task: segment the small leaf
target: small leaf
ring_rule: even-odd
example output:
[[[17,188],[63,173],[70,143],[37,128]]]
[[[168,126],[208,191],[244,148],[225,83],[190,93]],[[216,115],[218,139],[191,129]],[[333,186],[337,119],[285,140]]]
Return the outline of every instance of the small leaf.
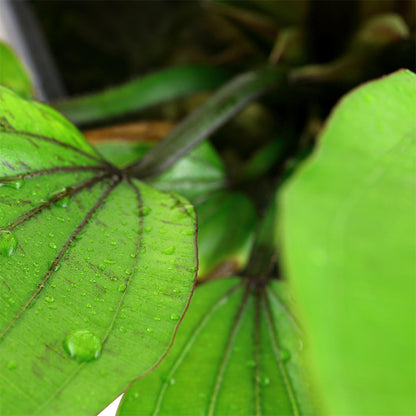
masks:
[[[415,349],[415,313],[416,295],[415,288],[416,252],[415,240],[416,140],[416,75],[408,71],[400,71],[381,79],[365,84],[346,96],[332,113],[321,137],[319,147],[310,159],[289,182],[281,195],[282,216],[279,225],[282,230],[283,258],[286,271],[295,288],[304,319],[304,325],[310,346],[309,359],[327,408],[324,413],[332,415],[408,415],[416,413]]]
[[[0,84],[4,84],[12,89],[23,98],[31,98],[33,95],[33,88],[32,83],[28,74],[24,67],[14,52],[7,44],[0,42]]]
[[[119,416],[157,415],[176,416],[195,414],[208,415],[313,415],[306,387],[302,380],[302,369],[300,364],[301,336],[297,325],[286,304],[288,295],[285,284],[275,281],[270,282],[265,286],[255,286],[256,282],[237,278],[230,278],[210,282],[198,287],[187,314],[179,330],[175,344],[168,356],[154,372],[133,384],[124,397],[119,408]]]
[[[53,103],[54,107],[76,124],[83,124],[95,122],[141,110],[148,107],[203,90],[207,90],[218,87],[226,80],[226,75],[220,70],[210,66],[181,66],[163,70],[129,82],[105,91],[80,97],[71,98],[64,101]]]
[[[181,196],[159,191],[137,180],[128,178],[124,172],[106,162],[85,140],[78,130],[56,112],[42,104],[25,102],[6,88],[0,88],[0,355],[0,413],[11,415],[93,415],[103,408],[133,380],[156,365],[171,343],[177,326],[189,300],[196,274],[195,217],[193,207]]]

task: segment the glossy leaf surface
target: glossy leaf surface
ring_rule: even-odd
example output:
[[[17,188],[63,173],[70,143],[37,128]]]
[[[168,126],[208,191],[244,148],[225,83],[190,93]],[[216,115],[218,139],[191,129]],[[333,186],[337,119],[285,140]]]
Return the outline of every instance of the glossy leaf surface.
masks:
[[[409,71],[400,71],[362,86],[347,95],[334,110],[322,134],[318,148],[310,159],[290,181],[281,196],[282,217],[279,224],[282,230],[283,258],[286,272],[296,290],[310,345],[309,358],[326,405],[325,415],[408,415],[416,413],[416,382],[414,372],[416,364],[415,326],[416,230],[415,210],[416,204],[416,105],[416,76]]]
[[[14,52],[7,44],[0,42],[0,84],[7,86],[13,90],[22,97],[27,98],[31,98],[33,95],[33,87],[29,76],[26,70]]]
[[[193,207],[179,195],[161,192],[135,179],[129,179],[119,170],[106,162],[85,140],[76,128],[53,110],[41,104],[26,102],[7,89],[0,88],[0,234],[0,415],[93,415],[104,407],[134,379],[152,368],[164,354],[172,341],[176,327],[187,305],[196,274],[195,217]]]
[[[302,375],[299,356],[302,345],[299,329],[287,306],[288,296],[285,285],[278,281],[269,282],[266,287],[251,288],[250,282],[239,278],[218,279],[198,287],[193,298],[188,312],[179,330],[174,346],[168,356],[156,371],[133,384],[122,400],[118,416],[159,415],[174,416],[193,415],[312,415]]]

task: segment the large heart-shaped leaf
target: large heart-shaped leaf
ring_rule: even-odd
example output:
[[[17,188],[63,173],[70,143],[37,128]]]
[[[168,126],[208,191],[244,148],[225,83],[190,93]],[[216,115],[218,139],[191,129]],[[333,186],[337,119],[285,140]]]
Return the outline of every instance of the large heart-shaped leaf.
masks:
[[[161,192],[135,179],[127,177],[122,171],[106,162],[85,140],[78,130],[53,110],[40,104],[26,102],[7,89],[0,88],[0,241],[0,415],[83,415],[94,414],[106,405],[135,378],[154,367],[171,343],[175,329],[187,305],[196,274],[195,217],[193,207],[179,195]]]
[[[207,283],[197,288],[188,312],[178,332],[175,344],[168,356],[156,370],[144,379],[138,380],[125,395],[119,409],[119,416],[158,415],[174,416],[193,415],[313,415],[304,381],[299,357],[302,346],[302,338],[296,322],[288,308],[289,299],[286,284],[276,281],[269,281],[265,286],[261,281],[236,278],[228,278]]]
[[[289,182],[281,197],[283,212],[281,220],[285,267],[298,295],[311,348],[310,359],[327,406],[325,414],[336,415],[410,415],[416,413],[416,382],[414,371],[416,365],[415,288],[416,253],[415,241],[416,231],[415,211],[416,205],[416,76],[408,71],[400,71],[387,77],[369,83],[357,89],[344,98],[332,114],[320,139],[320,145],[312,158]]]

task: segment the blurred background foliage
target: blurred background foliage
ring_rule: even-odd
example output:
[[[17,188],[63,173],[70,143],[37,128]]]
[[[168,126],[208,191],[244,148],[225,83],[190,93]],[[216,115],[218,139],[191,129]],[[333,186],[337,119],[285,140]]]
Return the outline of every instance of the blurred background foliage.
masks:
[[[33,8],[45,34],[69,97],[89,94],[180,65],[206,65],[217,69],[230,79],[240,73],[269,64],[286,67],[290,74],[288,82],[252,103],[212,135],[211,141],[222,159],[226,170],[225,187],[228,191],[242,193],[254,202],[257,213],[261,215],[268,203],[277,183],[284,181],[313,148],[326,118],[337,100],[353,87],[401,68],[416,70],[416,42],[415,35],[416,15],[415,2],[411,0],[386,0],[382,1],[338,0],[309,1],[231,0],[172,1],[166,0],[140,1],[56,1],[30,0]],[[147,125],[146,135],[152,135],[153,127],[166,123],[175,124],[202,104],[213,92],[203,90],[124,115],[86,124],[87,128],[101,128],[115,124],[137,122]],[[118,138],[108,136],[108,130],[104,129],[98,136],[98,141]],[[132,130],[137,140],[143,140],[143,132]],[[159,139],[164,136],[157,131],[155,135]]]

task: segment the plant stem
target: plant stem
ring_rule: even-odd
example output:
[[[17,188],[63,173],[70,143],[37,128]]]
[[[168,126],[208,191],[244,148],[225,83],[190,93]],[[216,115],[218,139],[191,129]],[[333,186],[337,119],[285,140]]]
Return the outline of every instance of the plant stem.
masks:
[[[286,80],[288,70],[269,66],[240,75],[229,82],[189,116],[156,146],[148,152],[144,158],[136,162],[127,168],[128,173],[141,179],[156,176],[170,167],[193,148],[224,124],[248,104],[275,85]]]

